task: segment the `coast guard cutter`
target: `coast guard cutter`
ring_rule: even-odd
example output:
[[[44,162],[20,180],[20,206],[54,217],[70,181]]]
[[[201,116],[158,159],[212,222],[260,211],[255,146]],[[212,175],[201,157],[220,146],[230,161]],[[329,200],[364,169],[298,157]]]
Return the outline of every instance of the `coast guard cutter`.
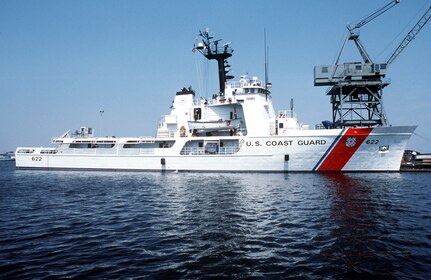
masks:
[[[364,63],[320,66],[315,67],[315,84],[333,86],[328,92],[333,106],[333,120],[312,128],[299,122],[293,108],[276,112],[273,106],[269,83],[252,76],[244,75],[234,81],[229,72],[227,59],[233,55],[229,44],[221,45],[220,40],[214,40],[207,30],[199,33],[201,40],[193,47],[209,60],[215,60],[218,65],[219,91],[209,99],[197,98],[193,88],[184,88],[176,93],[169,114],[162,117],[155,137],[95,137],[93,128],[83,127],[73,133],[69,131],[53,139],[54,147],[17,147],[16,152],[16,167],[30,169],[69,169],[158,171],[279,172],[300,171],[304,172],[375,171],[398,171],[405,148],[416,126],[388,126],[381,107],[381,91],[387,84],[382,82],[388,63],[374,63],[366,54]],[[360,44],[354,31],[358,26],[350,27],[349,39]],[[349,108],[360,108],[353,115]],[[348,114],[357,117],[347,119]],[[365,115],[359,110],[364,110],[369,113]]]

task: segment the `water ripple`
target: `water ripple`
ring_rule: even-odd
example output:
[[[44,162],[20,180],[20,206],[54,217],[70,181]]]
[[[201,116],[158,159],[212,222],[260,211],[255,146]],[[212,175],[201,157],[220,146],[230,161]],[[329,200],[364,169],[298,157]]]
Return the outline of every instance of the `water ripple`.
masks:
[[[328,174],[233,174],[57,172],[16,171],[12,166],[0,163],[0,279],[91,278],[183,278],[280,278],[285,279],[314,278],[411,278],[426,279],[431,269],[431,199],[429,195],[429,176],[424,173]]]

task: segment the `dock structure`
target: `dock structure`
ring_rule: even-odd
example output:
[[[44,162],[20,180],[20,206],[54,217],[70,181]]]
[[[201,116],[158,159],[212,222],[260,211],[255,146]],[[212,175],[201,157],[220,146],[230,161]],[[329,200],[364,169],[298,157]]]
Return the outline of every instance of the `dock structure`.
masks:
[[[431,153],[420,153],[416,151],[410,150],[406,150],[404,153],[401,163],[401,168],[405,170],[430,170],[431,172]]]

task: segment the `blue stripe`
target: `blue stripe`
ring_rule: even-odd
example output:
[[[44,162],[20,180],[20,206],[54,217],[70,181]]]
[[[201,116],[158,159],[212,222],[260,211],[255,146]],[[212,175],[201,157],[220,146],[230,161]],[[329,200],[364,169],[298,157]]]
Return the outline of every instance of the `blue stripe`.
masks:
[[[340,139],[344,133],[346,129],[347,128],[343,128],[339,135],[336,137],[334,141],[322,157],[314,167],[312,170],[312,171],[316,171],[316,169],[320,166],[323,161],[327,156],[336,144]]]

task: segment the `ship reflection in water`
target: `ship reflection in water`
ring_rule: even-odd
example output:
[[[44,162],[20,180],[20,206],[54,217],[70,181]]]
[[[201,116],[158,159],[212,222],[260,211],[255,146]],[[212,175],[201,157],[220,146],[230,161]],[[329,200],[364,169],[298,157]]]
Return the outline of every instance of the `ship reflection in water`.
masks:
[[[331,221],[333,224],[331,232],[333,239],[330,246],[322,250],[322,254],[334,265],[345,271],[345,276],[357,276],[362,278],[365,276],[393,276],[394,270],[391,259],[394,252],[390,252],[389,244],[384,241],[390,232],[385,227],[386,212],[390,210],[390,205],[381,203],[387,200],[384,193],[379,193],[373,192],[373,185],[367,179],[355,178],[341,174],[328,174],[323,176],[327,182],[328,193],[330,194],[330,209]]]
[[[135,173],[36,171],[16,171],[12,163],[2,162],[0,169],[0,279],[63,278],[133,278],[139,276],[151,278],[300,278],[425,278],[431,269],[430,210],[431,199],[428,194],[429,176],[423,173],[321,174],[254,174],[192,173]]]

